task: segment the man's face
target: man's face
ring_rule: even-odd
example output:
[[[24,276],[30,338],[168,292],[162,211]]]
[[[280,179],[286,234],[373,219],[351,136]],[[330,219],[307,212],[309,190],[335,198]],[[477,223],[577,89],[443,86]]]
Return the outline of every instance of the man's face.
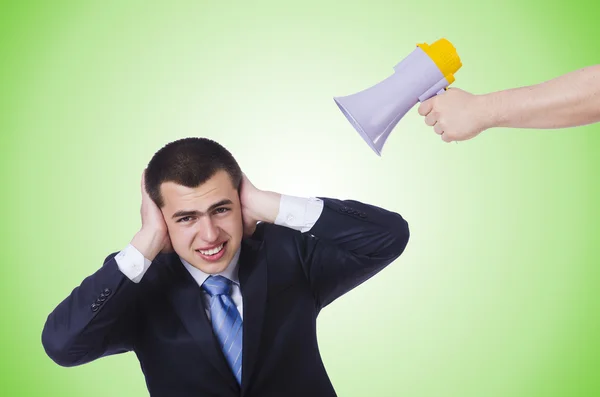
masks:
[[[224,171],[220,170],[206,182],[195,188],[190,188],[171,182],[161,183],[161,194],[165,205],[161,209],[167,226],[174,251],[192,265],[205,273],[212,274],[218,273],[225,270],[240,245],[243,234],[242,214],[238,192],[233,186],[230,176]]]

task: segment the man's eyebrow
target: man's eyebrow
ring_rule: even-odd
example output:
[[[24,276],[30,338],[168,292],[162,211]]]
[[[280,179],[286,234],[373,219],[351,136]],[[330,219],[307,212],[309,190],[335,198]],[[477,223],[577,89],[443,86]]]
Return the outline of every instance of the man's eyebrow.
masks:
[[[202,216],[204,213],[200,211],[194,210],[182,210],[178,211],[172,215],[172,219],[175,218],[189,216]],[[231,200],[227,199],[223,199],[223,200],[213,204],[208,208],[207,212],[209,212],[214,209],[221,206],[229,204],[233,204]]]

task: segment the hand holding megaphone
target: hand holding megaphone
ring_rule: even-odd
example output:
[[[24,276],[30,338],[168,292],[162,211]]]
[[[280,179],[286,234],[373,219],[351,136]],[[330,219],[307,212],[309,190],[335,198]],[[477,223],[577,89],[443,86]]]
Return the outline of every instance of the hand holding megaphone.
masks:
[[[427,125],[433,127],[434,131],[440,136],[443,141],[447,142],[468,140],[476,136],[488,127],[485,123],[490,119],[487,114],[487,109],[482,96],[472,94],[458,88],[448,88],[445,92],[422,102],[418,108],[418,113],[425,118],[424,120]]]

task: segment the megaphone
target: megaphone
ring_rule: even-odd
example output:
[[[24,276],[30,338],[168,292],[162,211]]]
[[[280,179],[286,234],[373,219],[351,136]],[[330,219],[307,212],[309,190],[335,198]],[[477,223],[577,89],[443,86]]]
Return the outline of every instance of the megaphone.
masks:
[[[400,120],[413,106],[445,91],[448,86],[454,82],[454,75],[462,65],[455,48],[448,40],[442,38],[429,45],[425,43],[418,44],[410,54],[394,67],[394,73],[384,80],[369,88],[349,96],[333,97],[336,103],[348,120],[377,155],[381,156],[382,149],[389,135]]]

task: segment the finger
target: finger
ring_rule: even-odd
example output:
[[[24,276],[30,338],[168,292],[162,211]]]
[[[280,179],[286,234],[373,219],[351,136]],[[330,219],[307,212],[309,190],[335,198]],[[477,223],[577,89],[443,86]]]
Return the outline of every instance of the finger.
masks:
[[[425,118],[425,121],[426,125],[430,126],[434,126],[436,124],[437,120],[437,119],[436,115],[432,112],[433,113],[429,113]]]
[[[452,141],[452,137],[447,133],[443,133],[442,135],[441,133],[441,137],[443,141],[448,143]]]
[[[432,98],[427,100],[421,103],[418,109],[418,113],[422,116],[426,116],[430,113],[433,108]]]
[[[439,122],[435,124],[434,129],[435,133],[439,135],[442,135],[444,132],[443,128],[440,122]]]

